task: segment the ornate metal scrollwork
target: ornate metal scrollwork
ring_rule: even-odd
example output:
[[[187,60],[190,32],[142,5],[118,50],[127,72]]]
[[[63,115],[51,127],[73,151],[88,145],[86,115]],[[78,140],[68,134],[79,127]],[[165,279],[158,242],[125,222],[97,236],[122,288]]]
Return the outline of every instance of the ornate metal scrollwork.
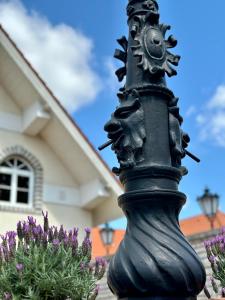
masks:
[[[122,47],[124,51],[120,50],[121,49],[116,49],[114,55],[114,57],[123,62],[124,64],[124,66],[118,69],[115,73],[119,81],[121,82],[124,78],[126,74],[126,68],[127,58],[128,42],[125,36],[123,36],[123,37],[117,40],[117,41],[121,47]]]
[[[169,77],[177,74],[176,70],[170,66],[172,65],[177,66],[181,57],[173,54],[168,51],[169,48],[173,48],[177,45],[177,41],[171,34],[167,40],[165,40],[166,31],[170,29],[170,25],[160,24],[159,23],[158,4],[152,0],[148,0],[143,3],[141,9],[139,6],[136,11],[132,11],[132,4],[129,4],[129,9],[128,7],[129,14],[133,16],[133,24],[131,28],[131,35],[136,43],[137,44],[132,46],[133,56],[140,57],[140,61],[138,64],[139,67],[143,68],[144,71],[149,73],[151,76],[162,77],[166,72]]]
[[[144,159],[142,154],[142,150],[146,135],[144,123],[144,112],[140,101],[139,100],[139,95],[137,91],[133,90],[131,94],[126,96],[125,94],[121,93],[119,95],[121,99],[120,104],[112,115],[111,120],[107,122],[104,128],[107,133],[108,131],[108,137],[112,142],[112,150],[114,150],[117,156],[118,160],[120,164],[120,168],[113,168],[114,173],[119,174],[122,169],[127,169],[133,167]]]
[[[133,0],[128,4],[127,9],[127,14],[129,18],[131,18],[135,15],[137,15],[141,13],[146,14],[148,14],[147,13],[151,15],[151,20],[156,24],[159,19],[159,14],[158,12],[159,8],[158,3],[154,0],[147,0],[140,3],[137,2],[139,1]]]
[[[183,175],[187,174],[187,170],[185,167],[181,167],[181,162],[182,158],[184,158],[186,154],[186,150],[185,150],[188,146],[189,141],[190,143],[190,138],[188,134],[184,132],[181,128],[182,122],[183,124],[183,119],[179,112],[179,108],[177,105],[179,99],[178,98],[174,98],[170,101],[169,106],[169,130],[170,144],[171,154],[172,166],[176,167],[181,169]]]

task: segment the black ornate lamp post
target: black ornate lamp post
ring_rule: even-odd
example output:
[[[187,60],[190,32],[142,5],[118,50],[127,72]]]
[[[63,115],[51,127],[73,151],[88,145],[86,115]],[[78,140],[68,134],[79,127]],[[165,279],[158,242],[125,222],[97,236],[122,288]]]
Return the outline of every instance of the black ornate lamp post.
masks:
[[[106,256],[109,257],[109,252],[111,244],[112,246],[115,231],[114,229],[110,227],[108,223],[107,224],[106,222],[105,227],[103,227],[100,231],[100,233],[101,239],[106,249]]]
[[[186,196],[178,190],[178,185],[183,175],[187,174],[186,168],[180,165],[182,159],[186,154],[199,161],[196,157],[186,150],[190,139],[188,135],[182,131],[181,126],[183,120],[179,112],[178,99],[166,86],[165,75],[172,76],[177,73],[170,64],[177,66],[179,61],[180,57],[169,52],[169,49],[175,47],[178,41],[172,36],[165,38],[169,26],[159,22],[159,8],[156,0],[129,0],[127,9],[129,30],[129,40],[123,37],[117,41],[124,50],[116,50],[115,57],[121,60],[125,65],[116,72],[120,82],[126,76],[125,86],[118,92],[119,104],[105,128],[108,133],[109,141],[98,149],[102,149],[111,144],[117,156],[120,166],[112,170],[119,175],[126,191],[118,200],[120,206],[126,215],[128,223],[125,236],[116,254],[111,261],[108,273],[108,282],[109,286],[118,299],[131,299],[178,300],[195,299],[205,285],[205,270],[197,255],[180,231],[178,220],[179,213],[186,200]]]
[[[214,220],[215,220],[219,205],[219,196],[216,194],[212,194],[208,188],[205,188],[204,194],[200,197],[197,198],[197,200],[203,212],[208,219],[210,223],[212,230],[214,227]]]

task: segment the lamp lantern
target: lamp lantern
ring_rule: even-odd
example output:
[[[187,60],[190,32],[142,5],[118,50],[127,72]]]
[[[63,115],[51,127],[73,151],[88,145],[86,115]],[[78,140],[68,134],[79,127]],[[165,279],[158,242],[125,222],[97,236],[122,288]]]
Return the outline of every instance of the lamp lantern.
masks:
[[[106,222],[104,227],[100,230],[100,233],[101,239],[103,243],[106,248],[107,256],[109,255],[109,247],[112,245],[114,236],[115,230],[109,226],[108,222]]]
[[[212,194],[209,189],[210,188],[205,188],[204,194],[200,197],[197,198],[197,200],[205,216],[209,219],[211,226],[212,230],[214,225],[213,224],[218,210],[219,204],[219,196],[216,194]]]

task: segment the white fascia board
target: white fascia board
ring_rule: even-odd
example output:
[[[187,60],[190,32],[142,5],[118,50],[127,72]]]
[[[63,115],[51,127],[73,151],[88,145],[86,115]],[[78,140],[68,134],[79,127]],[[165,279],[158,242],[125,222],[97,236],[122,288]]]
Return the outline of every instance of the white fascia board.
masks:
[[[49,113],[45,111],[44,107],[41,103],[37,101],[29,107],[23,112],[23,123],[22,132],[29,135],[34,136],[35,136],[44,128],[51,117]]]
[[[46,87],[42,81],[38,77],[11,42],[0,29],[0,37],[2,45],[15,62],[26,77],[38,92],[42,98],[47,104],[51,109],[51,110],[57,117],[67,130],[73,139],[79,146],[90,162],[94,166],[96,170],[115,194],[117,196],[122,195],[123,190],[119,183],[116,180],[102,161],[92,148],[85,138],[56,101],[54,97]]]
[[[109,198],[110,196],[109,190],[107,188],[99,179],[95,179],[95,180],[81,186],[80,189],[80,194],[82,206],[88,208],[93,208],[98,204],[99,200],[106,199],[104,198]]]

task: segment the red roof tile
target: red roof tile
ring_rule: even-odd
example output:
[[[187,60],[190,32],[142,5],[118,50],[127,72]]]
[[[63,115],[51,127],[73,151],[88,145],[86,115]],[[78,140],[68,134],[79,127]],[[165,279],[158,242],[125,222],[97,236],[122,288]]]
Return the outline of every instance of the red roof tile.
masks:
[[[182,220],[180,222],[181,229],[184,234],[184,235],[188,236],[201,233],[206,232],[211,230],[211,226],[209,220],[203,215],[199,215],[194,217]],[[225,214],[219,211],[217,214],[213,226],[214,224],[214,229],[218,229],[224,226],[225,226]]]
[[[203,215],[198,215],[193,217],[186,219],[180,221],[180,225],[181,229],[184,234],[184,235],[189,236],[206,232],[211,230],[211,226],[209,220]],[[92,233],[93,248],[93,252],[92,253],[94,257],[102,256],[106,256],[106,249],[103,244],[100,235],[100,228],[93,228]],[[113,245],[109,247],[109,254],[111,255],[115,254],[116,251],[125,234],[125,230],[116,230],[115,232],[114,239],[112,244]],[[225,226],[225,214],[219,211],[214,222],[214,229],[218,229],[224,226]]]

